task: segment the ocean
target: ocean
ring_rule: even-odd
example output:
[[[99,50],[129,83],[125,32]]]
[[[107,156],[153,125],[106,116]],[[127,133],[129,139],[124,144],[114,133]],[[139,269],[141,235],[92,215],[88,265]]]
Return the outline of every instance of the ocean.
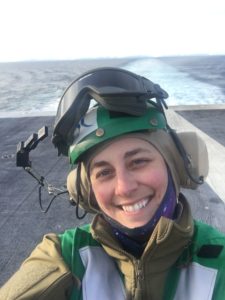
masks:
[[[91,68],[101,66],[120,66],[126,69],[148,78],[158,84],[169,93],[169,97],[166,101],[168,106],[181,105],[216,104],[225,104],[225,95],[220,87],[212,84],[208,79],[208,83],[196,79],[187,72],[181,71],[175,66],[170,65],[161,60],[154,58],[142,58],[140,59],[123,59],[66,61],[23,62],[9,63],[0,63],[0,117],[18,117],[40,115],[53,115],[56,113],[57,105],[64,90],[73,79],[79,74]]]

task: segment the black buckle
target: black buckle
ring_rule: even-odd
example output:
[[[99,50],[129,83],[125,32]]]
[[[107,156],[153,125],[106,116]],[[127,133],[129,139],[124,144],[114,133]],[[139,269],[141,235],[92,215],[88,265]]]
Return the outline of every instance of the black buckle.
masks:
[[[48,135],[48,128],[47,126],[43,126],[38,132],[39,133],[34,133],[25,141],[26,142],[22,141],[17,145],[16,160],[16,165],[19,167],[28,168],[26,167],[31,168],[31,162],[29,159],[29,155],[30,151],[36,148],[40,141],[44,140]]]

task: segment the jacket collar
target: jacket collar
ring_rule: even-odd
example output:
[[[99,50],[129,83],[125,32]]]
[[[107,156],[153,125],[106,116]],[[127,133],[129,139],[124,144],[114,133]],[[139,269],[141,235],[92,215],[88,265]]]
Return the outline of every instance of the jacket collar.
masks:
[[[176,220],[172,220],[162,217],[161,217],[152,234],[148,242],[141,258],[141,260],[151,260],[151,269],[154,273],[154,261],[159,272],[159,268],[167,268],[172,265],[187,246],[188,246],[193,235],[194,226],[189,205],[184,196],[180,193],[179,200],[179,204],[181,208],[180,215]],[[107,253],[111,256],[117,259],[127,260],[127,257],[134,261],[134,257],[130,254],[122,249],[119,243],[113,233],[109,224],[105,221],[101,215],[97,215],[92,222],[92,234],[95,239],[101,243]]]

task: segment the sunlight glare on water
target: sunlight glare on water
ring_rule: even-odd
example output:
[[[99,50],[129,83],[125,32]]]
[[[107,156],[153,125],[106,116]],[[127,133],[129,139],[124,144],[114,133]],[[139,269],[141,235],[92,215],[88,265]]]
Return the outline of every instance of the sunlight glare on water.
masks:
[[[158,60],[153,58],[154,59],[145,59],[137,61],[127,65],[127,69],[131,71],[146,77],[155,83],[157,83],[164,89],[169,93],[169,97],[166,101],[168,105],[185,105],[208,104],[220,104],[225,103],[225,96],[222,92],[220,88],[194,79],[188,74],[183,72],[178,71],[177,69]]]

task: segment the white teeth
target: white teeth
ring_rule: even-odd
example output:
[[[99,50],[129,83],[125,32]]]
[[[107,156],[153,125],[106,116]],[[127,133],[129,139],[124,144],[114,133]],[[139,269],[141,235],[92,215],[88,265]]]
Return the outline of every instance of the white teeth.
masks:
[[[127,212],[134,212],[139,210],[145,207],[147,206],[145,205],[147,205],[149,201],[148,199],[143,199],[145,200],[142,200],[137,203],[136,203],[133,205],[122,206],[122,209]]]

